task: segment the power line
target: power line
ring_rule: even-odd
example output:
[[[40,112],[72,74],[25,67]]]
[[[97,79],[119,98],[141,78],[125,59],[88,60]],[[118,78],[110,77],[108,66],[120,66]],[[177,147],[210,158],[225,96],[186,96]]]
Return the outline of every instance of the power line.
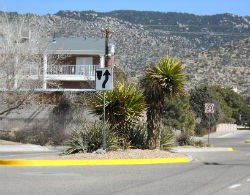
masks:
[[[250,32],[248,33],[238,32],[234,33],[218,32],[209,32],[191,31],[173,31],[169,30],[155,29],[151,29],[154,30],[162,30],[162,31],[167,33],[182,34],[192,34],[201,35],[218,36],[240,36],[238,37],[246,36],[246,37],[250,36]],[[155,24],[142,24],[142,26],[148,27],[146,26],[159,27],[176,27],[183,28],[198,27],[202,29],[206,29],[208,27],[218,27],[218,25],[201,25],[203,26],[197,25],[186,25],[182,27],[177,24],[175,25],[156,24]],[[248,26],[250,26],[249,24]]]
[[[243,37],[241,36],[249,37],[250,35],[250,33],[222,33],[206,32],[194,32],[196,31],[188,32],[172,31],[163,31],[165,32],[171,34],[169,33],[178,34],[191,34],[202,35],[217,36],[236,36]]]
[[[185,28],[188,27],[197,27],[201,28],[202,26],[202,28],[211,27],[218,27],[218,24],[203,24],[199,25],[189,24],[140,24],[143,26],[164,26],[168,27],[166,26],[173,27]],[[228,26],[233,27],[233,25],[229,25],[228,23]],[[245,24],[245,25],[250,26],[249,24]],[[220,26],[222,27],[226,27],[225,24],[224,26]]]

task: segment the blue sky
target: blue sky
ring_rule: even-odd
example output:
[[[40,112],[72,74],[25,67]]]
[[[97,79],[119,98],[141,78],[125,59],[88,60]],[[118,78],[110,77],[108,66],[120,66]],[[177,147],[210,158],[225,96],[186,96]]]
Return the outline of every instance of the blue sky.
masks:
[[[88,10],[101,11],[103,12],[115,10],[144,10],[151,11],[174,12],[180,12],[193,13],[199,15],[209,15],[223,13],[230,13],[245,16],[247,15],[250,16],[250,0],[105,0],[41,0],[0,0],[0,11],[13,11],[21,13],[34,13],[42,15],[50,13],[51,14],[55,13],[60,10],[81,10],[79,11]]]

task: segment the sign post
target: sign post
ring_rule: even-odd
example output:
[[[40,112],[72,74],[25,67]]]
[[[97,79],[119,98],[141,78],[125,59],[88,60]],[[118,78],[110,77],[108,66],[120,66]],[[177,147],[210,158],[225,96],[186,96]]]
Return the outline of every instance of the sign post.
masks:
[[[105,111],[106,103],[106,93],[107,92],[103,91],[103,133],[102,131],[103,139],[103,149],[106,150],[106,109]]]
[[[208,124],[209,128],[208,129],[208,145],[210,143],[209,140],[209,138],[211,130],[211,118],[210,120],[211,114],[215,113],[214,112],[214,109],[215,107],[213,103],[205,103],[205,113],[209,114],[208,115],[208,121],[209,119]]]
[[[99,91],[103,91],[103,133],[102,131],[103,139],[103,150],[106,150],[106,109],[105,111],[106,103],[106,91],[109,90],[113,90],[113,69],[111,68],[97,68],[96,71],[96,90]]]

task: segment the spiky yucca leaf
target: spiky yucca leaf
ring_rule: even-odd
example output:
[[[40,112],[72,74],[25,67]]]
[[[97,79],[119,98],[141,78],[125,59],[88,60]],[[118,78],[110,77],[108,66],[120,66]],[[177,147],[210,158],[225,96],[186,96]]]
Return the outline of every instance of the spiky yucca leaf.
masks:
[[[73,131],[71,136],[67,141],[66,139],[65,145],[69,147],[64,151],[65,154],[84,153],[88,152],[92,152],[102,147],[102,136],[103,126],[101,122],[88,123],[85,121],[83,121],[82,125],[78,128]],[[106,133],[107,137],[106,138],[107,150],[113,150],[118,148],[118,143],[119,141],[117,136],[113,130],[108,124],[106,127]]]
[[[129,145],[130,142],[129,137],[129,128],[135,124],[143,114],[145,110],[145,103],[143,93],[137,88],[133,85],[126,82],[118,82],[113,90],[114,91],[106,91],[106,118],[109,123],[115,127],[116,132],[120,137],[121,140],[123,140],[121,145]],[[96,99],[92,102],[93,112],[100,116],[102,119],[103,113],[103,93],[98,93]]]
[[[171,147],[173,147],[175,143],[175,139],[174,134],[171,129],[166,128],[162,130],[161,134],[161,138],[160,142],[161,144],[161,148],[164,150],[171,150]]]
[[[113,91],[107,91],[106,94],[106,115],[107,119],[112,125],[132,123],[138,119],[143,113],[145,109],[145,103],[144,99],[143,94],[141,91],[131,84],[124,82],[118,82]],[[92,102],[93,108],[93,112],[97,114],[102,116],[103,114],[103,95],[102,93],[98,93],[95,100]]]
[[[169,57],[166,57],[161,60],[155,65],[146,69],[145,76],[142,83],[146,91],[148,91],[149,92],[145,95],[150,97],[157,96],[155,97],[166,96],[173,96],[175,95],[184,93],[183,89],[185,76],[183,73],[183,68],[181,62],[177,59],[173,59]]]

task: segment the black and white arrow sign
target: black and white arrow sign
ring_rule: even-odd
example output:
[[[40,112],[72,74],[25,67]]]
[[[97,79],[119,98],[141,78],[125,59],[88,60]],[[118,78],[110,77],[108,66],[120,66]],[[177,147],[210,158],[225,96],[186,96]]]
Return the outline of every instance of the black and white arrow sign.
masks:
[[[112,90],[113,88],[113,69],[111,68],[97,68],[96,71],[96,89],[97,91],[101,91]]]

